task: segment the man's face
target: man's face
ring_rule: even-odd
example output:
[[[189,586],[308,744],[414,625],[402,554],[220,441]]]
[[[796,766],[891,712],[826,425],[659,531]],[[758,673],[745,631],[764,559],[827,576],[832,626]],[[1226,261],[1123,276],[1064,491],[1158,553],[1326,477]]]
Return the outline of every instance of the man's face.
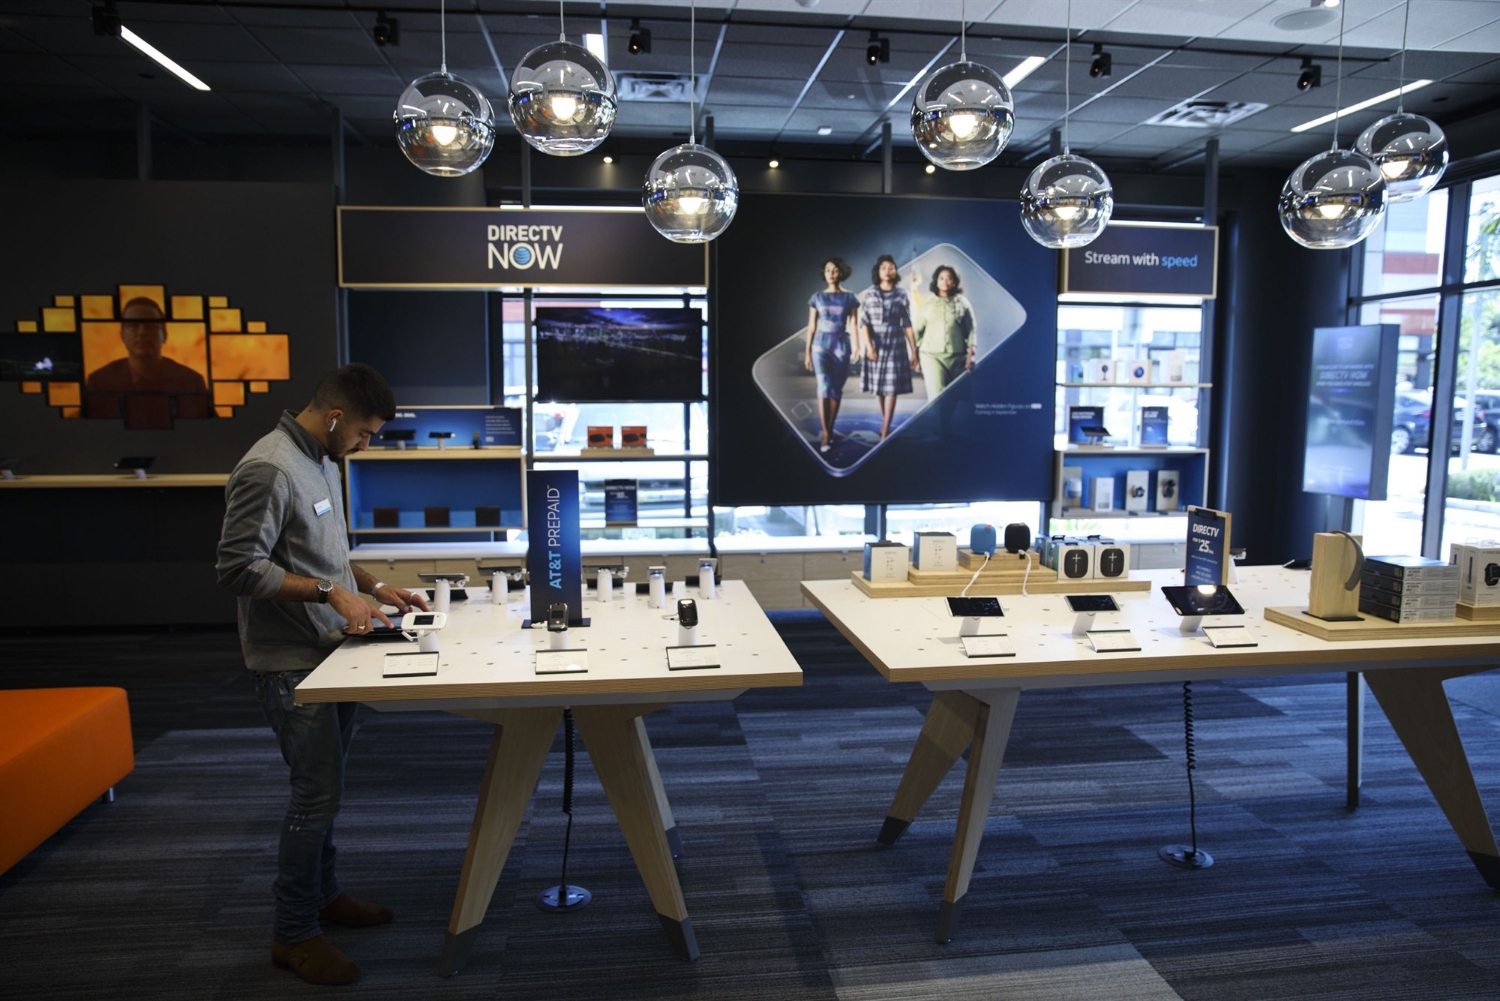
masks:
[[[121,336],[128,353],[134,359],[160,359],[166,335],[163,314],[154,304],[133,303],[125,307],[122,315]]]
[[[367,449],[372,437],[378,434],[384,422],[380,419],[371,417],[357,418],[343,411],[331,410],[328,417],[334,428],[328,432],[328,450],[331,457],[337,460],[344,457],[350,453]]]

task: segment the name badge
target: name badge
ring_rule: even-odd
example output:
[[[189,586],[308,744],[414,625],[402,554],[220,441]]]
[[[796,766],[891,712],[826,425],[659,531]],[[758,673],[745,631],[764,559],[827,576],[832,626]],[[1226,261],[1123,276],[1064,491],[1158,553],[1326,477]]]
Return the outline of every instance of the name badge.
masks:
[[[316,515],[320,517],[329,513],[332,509],[331,499],[325,498],[314,503],[313,507]]]

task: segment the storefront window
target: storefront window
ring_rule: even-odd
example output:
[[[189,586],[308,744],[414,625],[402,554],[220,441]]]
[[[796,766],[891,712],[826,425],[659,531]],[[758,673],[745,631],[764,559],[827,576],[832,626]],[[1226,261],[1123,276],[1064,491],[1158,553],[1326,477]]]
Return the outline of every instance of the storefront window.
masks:
[[[1373,296],[1434,287],[1440,285],[1448,199],[1447,190],[1437,190],[1424,198],[1409,202],[1388,204],[1385,216],[1364,242],[1363,295]]]
[[[1446,556],[1451,542],[1476,542],[1500,539],[1500,437],[1500,290],[1488,290],[1463,296],[1455,385],[1455,415],[1453,437],[1456,451],[1449,460],[1441,550],[1439,555]]]

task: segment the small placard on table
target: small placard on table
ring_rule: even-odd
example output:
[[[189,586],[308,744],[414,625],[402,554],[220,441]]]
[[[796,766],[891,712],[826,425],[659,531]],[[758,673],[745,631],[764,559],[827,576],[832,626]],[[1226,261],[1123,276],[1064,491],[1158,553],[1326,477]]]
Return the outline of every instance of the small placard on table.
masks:
[[[1258,642],[1254,639],[1244,625],[1206,626],[1201,627],[1204,634],[1215,648],[1250,647],[1258,646]]]
[[[960,638],[965,657],[1011,657],[1017,654],[1008,634],[991,634],[989,635],[966,636]]]
[[[383,663],[383,678],[391,678],[435,676],[438,672],[440,654],[435,652],[414,652],[410,653],[389,653],[385,655]]]
[[[1095,652],[1138,652],[1142,649],[1139,642],[1129,629],[1114,629],[1112,630],[1090,630],[1087,634]]]
[[[670,646],[666,648],[668,667],[671,671],[686,670],[716,669],[720,667],[716,646],[711,644],[696,646]]]
[[[588,669],[587,651],[583,648],[573,650],[549,650],[536,652],[535,673],[539,675],[574,673],[585,673]]]

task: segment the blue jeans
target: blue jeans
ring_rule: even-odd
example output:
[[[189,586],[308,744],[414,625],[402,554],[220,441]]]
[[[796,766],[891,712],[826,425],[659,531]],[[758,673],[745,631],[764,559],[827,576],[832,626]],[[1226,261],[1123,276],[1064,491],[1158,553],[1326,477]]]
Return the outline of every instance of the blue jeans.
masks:
[[[333,822],[338,813],[343,786],[345,759],[355,728],[358,703],[327,703],[297,706],[294,702],[294,689],[311,672],[301,671],[256,674],[256,691],[264,713],[278,739],[283,758],[290,768],[291,799],[280,834],[277,876],[273,885],[276,907],[272,939],[288,945],[322,934],[317,913],[341,893],[335,870],[336,849],[333,842]]]

